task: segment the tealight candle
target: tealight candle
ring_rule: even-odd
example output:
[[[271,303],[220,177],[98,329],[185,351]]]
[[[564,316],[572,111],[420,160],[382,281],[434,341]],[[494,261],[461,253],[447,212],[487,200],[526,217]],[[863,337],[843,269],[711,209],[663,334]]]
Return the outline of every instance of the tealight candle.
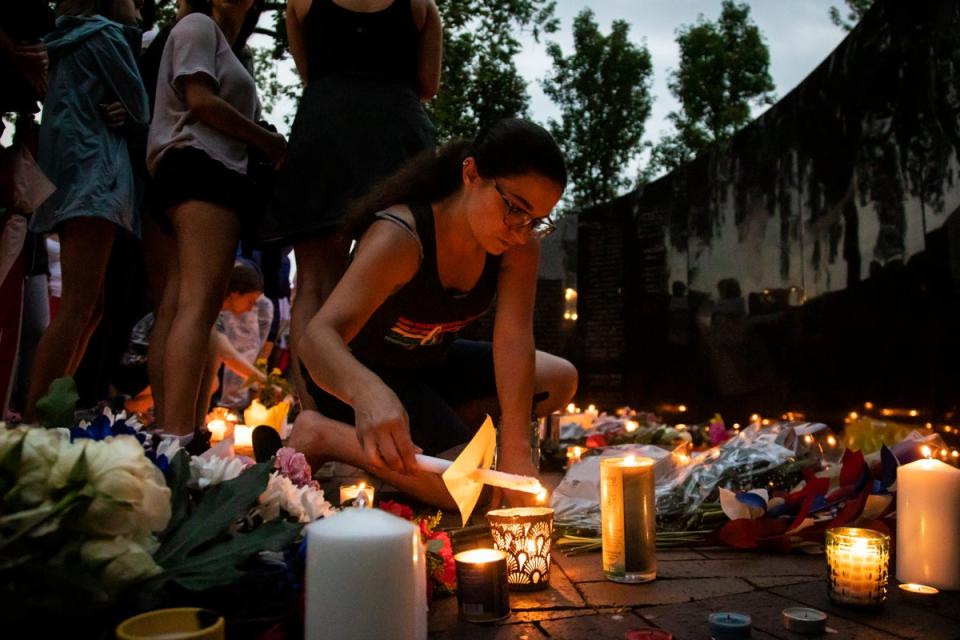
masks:
[[[708,620],[711,636],[713,640],[739,640],[750,637],[751,631],[752,620],[750,616],[746,614],[734,612],[717,612],[709,615]]]
[[[223,420],[216,419],[210,421],[207,425],[207,429],[211,435],[210,444],[215,444],[223,440],[226,434],[227,426]]]
[[[828,582],[828,595],[835,603],[851,605],[881,605],[886,598],[888,571],[890,537],[879,532],[867,529],[848,527],[840,527],[826,530],[826,553],[829,571]]]
[[[960,470],[936,459],[922,459],[897,467],[897,541],[896,576],[899,581],[917,583],[948,590],[960,590],[960,547],[955,542],[960,529]]]
[[[578,446],[569,446],[566,450],[566,455],[568,463],[568,468],[580,462],[582,455],[585,451],[584,447]]]
[[[932,605],[936,603],[939,594],[939,590],[933,587],[928,586],[915,583],[905,583],[899,585],[899,591],[904,600],[920,604]]]
[[[551,558],[550,553],[554,510],[546,507],[520,507],[494,510],[487,513],[495,548],[507,552],[508,577],[509,587],[516,590],[531,591],[548,587]]]
[[[507,553],[501,550],[491,549],[473,549],[456,554],[454,558],[456,567],[458,611],[461,619],[471,622],[490,622],[505,619],[510,615],[509,595],[507,573]]]
[[[627,456],[600,459],[600,488],[602,560],[604,574],[612,581],[633,583],[650,581],[656,578],[655,536],[656,526],[654,459]]]
[[[804,607],[793,607],[782,610],[784,627],[788,630],[796,633],[807,634],[823,634],[826,630],[826,625],[827,615],[823,612],[816,609]]]
[[[374,487],[364,482],[357,483],[359,484],[343,485],[340,486],[340,507],[345,506],[348,502],[353,501],[362,493],[364,494],[365,502],[364,506],[367,508],[373,508],[374,502],[375,491]]]
[[[234,443],[234,454],[239,455],[248,456],[252,457],[254,455],[252,437],[254,427],[239,424],[234,427],[233,433]]]

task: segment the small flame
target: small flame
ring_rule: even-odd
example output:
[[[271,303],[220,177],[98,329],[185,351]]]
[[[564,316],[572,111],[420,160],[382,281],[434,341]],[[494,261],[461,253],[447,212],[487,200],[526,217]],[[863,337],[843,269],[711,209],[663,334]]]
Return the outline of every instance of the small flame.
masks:
[[[625,425],[625,430],[628,432],[632,432],[636,431],[640,426],[638,421],[628,420]]]
[[[538,503],[543,504],[546,500],[548,492],[546,488],[541,487],[541,489],[537,492],[535,497]]]
[[[921,449],[921,453],[924,458],[930,458],[932,454],[932,450],[928,446],[924,445]]]
[[[874,404],[873,403],[869,401],[864,403],[864,408],[868,410],[872,410],[874,408]]]
[[[566,408],[568,414],[572,414],[576,413],[576,407],[574,403],[569,403]]]
[[[832,435],[829,435],[826,439],[828,445],[832,447],[836,446],[837,442],[836,438]]]
[[[682,404],[678,406],[678,411],[681,413],[683,413],[687,411],[687,409],[686,405]]]
[[[919,411],[915,409],[911,409],[908,413],[909,413],[909,416],[914,417],[918,416]]]
[[[946,448],[942,448],[940,452],[940,456],[943,458],[945,458],[947,457],[949,452],[948,451]]]
[[[366,487],[366,486],[365,482],[360,482],[358,485],[358,489],[361,491],[363,491]]]
[[[859,416],[858,412],[852,411],[849,414],[850,421],[851,420],[857,420]]]

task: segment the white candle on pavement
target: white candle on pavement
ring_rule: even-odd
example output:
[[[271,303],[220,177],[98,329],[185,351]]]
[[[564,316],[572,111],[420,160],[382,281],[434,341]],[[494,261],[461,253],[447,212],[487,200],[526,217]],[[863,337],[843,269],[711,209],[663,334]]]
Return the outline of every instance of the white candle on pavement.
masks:
[[[957,536],[960,531],[960,470],[936,459],[922,459],[899,467],[897,471],[897,544],[896,563],[897,579],[902,582],[912,582],[932,586],[944,590],[960,590],[960,548],[957,544]]]
[[[418,526],[379,509],[349,509],[315,522],[307,527],[306,603],[305,638],[336,638],[340,640],[365,640],[386,637],[397,640],[424,640],[427,636],[426,561]]]

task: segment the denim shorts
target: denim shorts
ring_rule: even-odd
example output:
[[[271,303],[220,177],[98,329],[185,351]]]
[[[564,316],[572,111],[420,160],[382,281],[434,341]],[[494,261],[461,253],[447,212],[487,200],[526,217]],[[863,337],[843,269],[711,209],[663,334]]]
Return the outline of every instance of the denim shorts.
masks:
[[[471,400],[496,397],[492,343],[479,341],[455,340],[441,363],[419,370],[407,370],[370,367],[397,395],[408,414],[412,440],[428,455],[435,455],[453,447],[468,442],[480,425],[466,425],[457,415],[456,408]],[[349,424],[355,424],[355,415],[352,407],[319,388],[302,366],[302,372],[309,392],[317,404],[318,410],[327,417]]]

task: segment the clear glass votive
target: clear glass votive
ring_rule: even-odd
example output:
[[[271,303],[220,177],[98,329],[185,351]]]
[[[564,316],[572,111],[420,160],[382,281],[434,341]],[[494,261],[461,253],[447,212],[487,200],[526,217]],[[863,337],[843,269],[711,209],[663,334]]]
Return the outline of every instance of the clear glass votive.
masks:
[[[826,553],[828,565],[828,595],[831,600],[839,604],[858,606],[879,606],[885,601],[887,594],[890,536],[874,530],[850,527],[839,527],[826,530]]]

